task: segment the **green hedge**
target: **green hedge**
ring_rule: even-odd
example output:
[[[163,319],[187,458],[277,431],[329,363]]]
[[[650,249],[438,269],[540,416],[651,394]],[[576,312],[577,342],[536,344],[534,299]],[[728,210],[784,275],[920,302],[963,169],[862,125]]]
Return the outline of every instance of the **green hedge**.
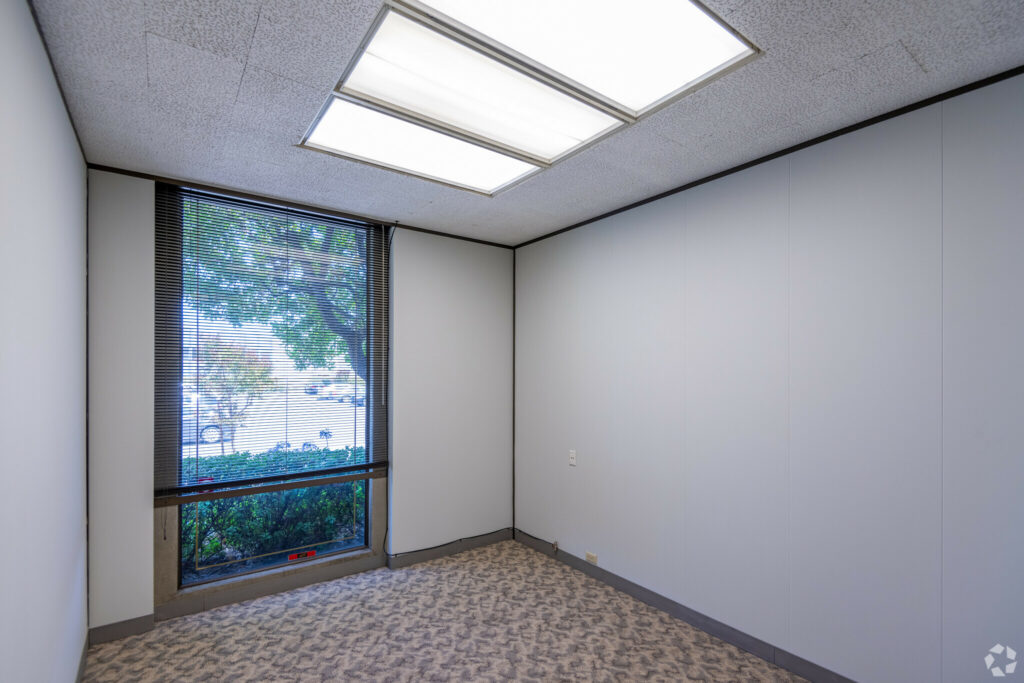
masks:
[[[364,544],[366,481],[356,481],[192,503],[181,505],[180,546],[183,584],[207,578],[207,574],[225,575],[254,568],[268,561],[233,562],[243,558],[253,558],[313,544],[330,542],[344,536],[355,535],[352,545]],[[330,467],[362,462],[363,448],[346,448],[338,451],[242,453],[201,458],[199,477],[214,476],[218,479],[243,477],[255,467],[266,472],[270,466],[286,461],[285,471],[298,471],[320,467]],[[196,572],[197,558],[200,567],[232,562],[227,568]],[[281,558],[268,558],[273,564]]]
[[[288,474],[366,463],[365,447],[360,446],[337,449],[313,449],[308,451],[286,450],[275,450],[254,454],[247,451],[203,457],[189,456],[182,457],[182,485],[192,485],[210,481],[230,481],[265,474]]]

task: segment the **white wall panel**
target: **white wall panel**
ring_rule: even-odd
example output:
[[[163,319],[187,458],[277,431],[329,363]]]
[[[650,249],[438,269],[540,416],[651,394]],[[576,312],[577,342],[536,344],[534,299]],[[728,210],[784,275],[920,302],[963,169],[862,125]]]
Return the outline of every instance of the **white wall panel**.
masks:
[[[570,332],[568,317],[573,309],[574,285],[568,268],[558,266],[570,258],[566,240],[553,239],[545,249],[518,249],[515,264],[516,307],[515,424],[516,458],[515,483],[515,526],[548,540],[559,539],[566,519],[562,491],[567,482],[556,476],[556,459],[563,462],[569,447],[569,423],[573,418],[574,380],[570,360],[574,336]]]
[[[154,309],[155,225],[154,182],[103,171],[89,171],[89,400],[89,532],[89,624],[93,628],[153,614],[153,579]]]
[[[682,573],[686,588],[683,604],[778,646],[788,646],[788,404],[788,278],[789,158],[783,158],[699,187],[686,194],[685,304],[686,320],[684,407],[686,470],[682,515],[687,551]]]
[[[939,676],[940,534],[940,205],[940,109],[932,106],[798,152],[791,157],[791,503],[792,651],[851,678],[868,681],[936,680]]]
[[[512,335],[513,259],[511,250],[399,229],[394,236],[392,259],[392,387],[389,552],[393,554],[418,550],[510,527],[512,523]]]
[[[87,635],[86,467],[86,167],[27,2],[0,2],[0,147],[0,464],[0,535],[6,555],[0,566],[0,681],[74,681]]]
[[[1024,675],[1024,403],[1024,78],[1017,77],[943,103],[944,350],[943,603],[943,678],[951,682],[993,680],[982,659],[994,644],[1009,645],[1020,653],[1016,676]]]
[[[602,566],[677,599],[684,552],[682,509],[664,501],[681,501],[685,492],[683,403],[684,399],[684,236],[681,197],[636,209],[621,221],[611,219],[584,231],[575,232],[517,251],[517,526],[578,556],[594,551]],[[578,465],[570,468],[567,451],[577,450]]]
[[[595,551],[600,566],[766,639],[785,640],[786,567],[785,530],[786,405],[784,400],[786,348],[786,236],[788,160],[733,176],[728,182],[652,204],[517,252],[517,526],[579,556]],[[737,424],[734,417],[739,405],[759,412],[748,424]],[[744,584],[737,590],[731,581],[706,582],[711,577],[729,576]],[[568,466],[568,449],[577,450],[578,466]]]

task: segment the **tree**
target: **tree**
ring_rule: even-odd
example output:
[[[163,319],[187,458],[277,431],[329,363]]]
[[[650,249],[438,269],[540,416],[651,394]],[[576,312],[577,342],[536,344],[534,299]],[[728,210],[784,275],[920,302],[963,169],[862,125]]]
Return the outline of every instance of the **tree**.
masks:
[[[208,318],[221,319],[236,325],[251,322],[267,324],[283,343],[297,368],[332,368],[336,358],[344,356],[354,371],[366,381],[368,372],[366,338],[367,232],[332,223],[297,219],[204,200],[185,201],[183,220],[183,291],[186,302]]]
[[[269,358],[240,345],[225,341],[214,335],[202,335],[199,340],[198,356],[199,364],[199,384],[202,395],[215,404],[221,430],[221,451],[224,452],[224,429],[229,430],[233,450],[235,432],[241,427],[246,413],[254,401],[275,388],[276,384],[272,374],[272,364]]]

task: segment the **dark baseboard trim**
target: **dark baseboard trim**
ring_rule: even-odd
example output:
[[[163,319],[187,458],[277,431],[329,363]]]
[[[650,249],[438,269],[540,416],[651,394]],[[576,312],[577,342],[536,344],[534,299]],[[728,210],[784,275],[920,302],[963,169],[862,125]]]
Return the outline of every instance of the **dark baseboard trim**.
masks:
[[[89,646],[120,639],[126,637],[143,633],[153,629],[154,625],[154,615],[151,614],[89,629],[87,642]]]
[[[77,683],[81,683],[84,679],[87,658],[87,654],[90,643],[89,644],[88,632],[83,646],[79,664],[75,680]]]
[[[367,549],[363,552],[315,560],[296,565],[275,568],[256,575],[246,575],[213,583],[182,589],[171,599],[155,607],[155,620],[160,621],[201,612],[226,605],[237,603],[318,583],[385,566],[384,556]]]
[[[649,605],[685,622],[703,631],[780,667],[816,683],[853,683],[852,680],[702,614],[615,574],[559,549],[553,544],[515,528],[514,539],[529,547],[551,557]]]
[[[460,552],[515,538],[512,527],[472,537],[461,539],[430,548],[391,555],[388,556],[387,565],[390,569],[398,569],[422,562],[456,554]]]
[[[774,649],[774,664],[816,683],[852,683],[850,679],[779,648]]]

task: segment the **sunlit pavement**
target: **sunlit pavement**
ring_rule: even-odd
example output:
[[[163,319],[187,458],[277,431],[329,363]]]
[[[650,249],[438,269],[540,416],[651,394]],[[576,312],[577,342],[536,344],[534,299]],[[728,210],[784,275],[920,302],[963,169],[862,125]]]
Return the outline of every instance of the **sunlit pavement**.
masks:
[[[242,427],[236,430],[233,451],[259,453],[268,451],[281,443],[289,443],[292,449],[300,450],[305,442],[320,447],[342,448],[350,445],[365,446],[364,422],[367,409],[331,400],[318,400],[317,395],[309,395],[299,388],[271,394],[255,402],[245,415]],[[221,455],[221,443],[204,444],[182,444],[182,455],[187,457],[197,453],[201,457]],[[232,452],[232,441],[223,442],[224,452]],[[327,429],[332,435],[327,439],[320,437],[321,431]]]

